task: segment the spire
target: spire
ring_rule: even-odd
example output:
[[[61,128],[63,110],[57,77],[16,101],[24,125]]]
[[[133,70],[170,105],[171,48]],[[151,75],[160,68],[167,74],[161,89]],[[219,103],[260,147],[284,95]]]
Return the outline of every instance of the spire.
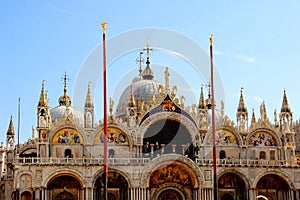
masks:
[[[65,71],[64,77],[63,75],[62,79],[64,86],[64,92],[63,96],[60,97],[58,101],[60,106],[65,105],[63,106],[67,106],[71,105],[72,100],[67,94],[67,83],[69,82],[70,78],[68,78],[66,73]]]
[[[9,126],[8,128],[7,135],[15,136],[13,135],[15,135],[14,131],[14,127],[12,117],[11,115]]]
[[[130,98],[129,101],[128,106],[131,107],[135,107],[135,101],[133,92],[132,88],[132,84],[131,86]]]
[[[90,81],[88,84],[88,89],[86,97],[85,107],[91,107],[89,108],[94,107],[92,98],[90,90]]]
[[[39,101],[38,106],[48,106],[47,94],[45,93],[44,86],[45,80],[43,80],[42,83],[42,87],[40,95],[40,97]]]
[[[256,119],[254,109],[253,107],[252,112],[252,116],[251,123],[251,127],[256,123]]]
[[[284,92],[282,105],[281,112],[291,112],[290,107],[288,103],[287,96],[286,95],[286,91],[284,88]]]
[[[243,91],[243,87],[242,86],[240,92],[241,92],[240,96],[239,105],[237,111],[238,112],[247,112],[247,109],[244,102]]]
[[[199,104],[198,108],[201,109],[205,109],[206,107],[205,100],[204,99],[204,95],[203,88],[201,85],[201,90],[200,95]]]
[[[277,109],[275,109],[274,112],[274,119],[275,125],[276,125],[278,121],[277,116]]]
[[[149,57],[150,55],[150,51],[151,51],[153,50],[149,48],[149,43],[147,43],[147,45],[146,49],[143,49],[146,51],[147,57],[146,63],[146,67],[142,74],[143,78],[145,79],[152,80],[154,76],[154,73],[150,67],[150,61]]]

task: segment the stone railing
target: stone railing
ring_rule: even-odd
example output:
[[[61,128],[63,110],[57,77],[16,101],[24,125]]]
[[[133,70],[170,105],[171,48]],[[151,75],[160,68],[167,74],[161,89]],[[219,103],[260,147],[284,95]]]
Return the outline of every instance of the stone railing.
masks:
[[[52,157],[48,158],[44,158],[38,157],[40,158],[19,158],[15,159],[14,163],[18,165],[103,165],[104,163],[104,158],[56,158]],[[141,165],[150,162],[150,158],[108,158],[108,161],[107,159],[109,165]]]
[[[18,158],[13,161],[10,161],[18,165],[104,165],[104,158],[56,158],[52,157],[48,158],[44,158],[38,157],[40,158]],[[300,163],[292,160],[264,160],[242,159],[217,159],[217,166],[220,167],[300,167]],[[108,165],[143,165],[148,163],[152,160],[148,157],[146,158],[108,158]],[[213,166],[213,159],[198,159],[198,158],[194,161],[200,166]]]
[[[238,167],[300,167],[300,164],[292,160],[264,160],[242,159],[217,159],[217,166],[220,167],[229,167],[233,166]],[[196,159],[196,163],[201,166],[201,165],[206,166],[212,166],[213,164],[213,159]]]

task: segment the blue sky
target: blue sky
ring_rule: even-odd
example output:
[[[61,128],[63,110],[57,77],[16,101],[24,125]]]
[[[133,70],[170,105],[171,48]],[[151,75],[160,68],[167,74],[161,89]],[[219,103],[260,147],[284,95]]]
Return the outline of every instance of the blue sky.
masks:
[[[225,94],[225,106],[226,112],[235,122],[235,113],[237,108],[240,88],[244,88],[245,101],[248,108],[249,117],[254,107],[257,118],[259,114],[259,105],[263,99],[266,104],[269,118],[273,119],[274,109],[280,110],[282,101],[283,90],[286,89],[289,102],[295,119],[299,119],[300,113],[300,99],[298,83],[300,72],[298,56],[300,43],[299,14],[300,2],[295,0],[284,1],[258,0],[236,2],[232,0],[216,1],[195,1],[191,2],[177,1],[105,1],[48,1],[29,0],[25,1],[1,2],[0,22],[1,26],[0,39],[0,56],[1,60],[0,73],[0,91],[2,95],[0,110],[0,140],[4,141],[11,114],[17,131],[18,98],[21,97],[21,113],[20,140],[24,141],[31,136],[31,126],[36,124],[36,107],[38,102],[42,80],[46,80],[46,86],[51,107],[57,106],[57,100],[63,92],[63,86],[61,82],[62,75],[66,71],[71,79],[68,93],[72,97],[73,86],[83,63],[90,54],[102,41],[101,21],[108,21],[107,39],[112,38],[121,33],[139,28],[154,27],[173,30],[190,38],[198,44],[208,53],[209,42],[208,37],[210,33],[214,35],[215,64],[221,78]],[[137,69],[134,60],[138,55],[136,51],[127,56],[123,56],[112,64],[108,79],[113,87],[113,83],[120,80],[123,76],[114,72],[120,67],[126,71],[133,71]],[[173,62],[181,64],[180,59],[153,52],[152,57],[155,63],[172,66]],[[95,98],[96,111],[99,119],[101,115],[101,91],[96,89]],[[192,80],[191,86],[197,99],[200,87],[204,80]],[[92,83],[96,87],[101,87],[101,83]],[[145,39],[145,45],[147,40],[151,42],[151,36]],[[188,66],[182,70],[189,73]]]

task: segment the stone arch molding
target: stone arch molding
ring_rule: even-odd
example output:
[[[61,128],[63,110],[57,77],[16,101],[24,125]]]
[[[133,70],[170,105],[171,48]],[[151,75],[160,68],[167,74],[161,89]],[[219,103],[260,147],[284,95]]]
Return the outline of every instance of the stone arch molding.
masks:
[[[128,128],[121,124],[115,124],[109,123],[108,126],[108,128],[115,128],[120,130],[124,133],[126,134],[128,140],[128,144],[129,146],[133,146],[133,139],[129,133],[130,133],[130,129],[129,131]],[[101,131],[104,129],[104,125],[102,124],[98,126],[97,126],[95,130],[94,131],[92,138],[92,143],[95,144],[96,137],[99,133]]]
[[[71,169],[63,169],[65,170],[59,169],[61,170],[57,170],[52,173],[48,174],[43,180],[42,184],[41,185],[46,188],[47,188],[48,183],[57,177],[60,176],[64,175],[71,176],[78,180],[82,186],[82,187],[86,187],[87,184],[84,177],[76,171]]]
[[[249,142],[252,136],[259,132],[267,132],[265,133],[269,134],[275,138],[277,143],[277,147],[281,147],[283,145],[281,140],[277,133],[276,132],[270,129],[266,128],[260,128],[256,129],[248,134],[246,141],[247,139],[247,145],[249,145]]]
[[[243,180],[247,188],[250,188],[250,183],[249,181],[242,170],[238,168],[235,168],[231,169],[220,169],[219,174],[218,172],[217,180],[219,180],[219,178],[223,175],[228,173],[232,173],[236,175]]]
[[[85,133],[85,130],[83,128],[72,123],[65,123],[67,124],[62,124],[51,129],[49,136],[49,138],[48,138],[50,143],[52,143],[53,138],[58,131],[65,128],[71,128],[77,130],[83,139],[84,143],[87,143],[88,141],[88,139]]]
[[[130,177],[130,176],[127,171],[121,170],[123,169],[119,167],[116,167],[108,169],[111,171],[109,172],[116,172],[123,176],[127,182],[128,183],[128,187],[132,187],[132,183]],[[100,169],[97,173],[94,174],[93,179],[92,185],[94,186],[98,178],[104,171],[104,169]]]
[[[22,173],[18,176],[18,180],[19,180],[21,181],[17,183],[18,187],[22,189],[21,190],[20,192],[25,192],[27,191],[31,193],[32,184],[33,178],[32,180],[32,175],[33,174],[25,172],[27,173]]]
[[[252,183],[252,187],[254,188],[256,187],[258,183],[261,178],[267,175],[271,175],[274,174],[278,176],[279,176],[285,180],[291,189],[295,189],[295,187],[293,183],[292,179],[289,175],[282,171],[276,170],[268,170],[266,171],[264,170],[255,177]]]
[[[188,158],[184,156],[176,154],[165,154],[154,159],[149,163],[147,165],[144,169],[141,175],[141,177],[139,185],[143,187],[149,187],[149,180],[152,173],[153,172],[158,169],[166,165],[173,163],[180,163],[184,165],[186,165],[187,169],[190,173],[189,173],[194,181],[195,181],[194,188],[198,188],[199,186],[204,184],[204,175],[203,173],[195,163],[195,162]]]
[[[161,194],[165,191],[171,189],[169,190],[173,190],[177,192],[181,195],[181,199],[184,200],[189,200],[188,195],[184,190],[181,185],[174,183],[166,183],[159,186],[159,187],[153,194],[152,200],[153,199],[157,200],[160,194]]]
[[[177,121],[181,124],[185,126],[190,134],[190,135],[193,141],[198,132],[198,130],[194,123],[189,119],[185,116],[178,113],[170,112],[160,112],[162,113],[157,113],[150,116],[142,123],[137,134],[137,138],[139,138],[142,144],[142,140],[147,130],[150,125],[161,120],[172,120]]]

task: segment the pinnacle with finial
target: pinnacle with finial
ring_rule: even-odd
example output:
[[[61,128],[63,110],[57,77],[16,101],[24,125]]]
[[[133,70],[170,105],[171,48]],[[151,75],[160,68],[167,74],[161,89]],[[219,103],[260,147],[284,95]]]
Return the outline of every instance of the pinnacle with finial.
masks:
[[[201,90],[200,95],[199,104],[198,108],[201,109],[205,109],[206,107],[204,97],[203,86],[201,86]]]
[[[14,135],[14,127],[12,117],[11,115],[10,120],[9,127],[7,133],[7,135]]]
[[[93,102],[90,90],[90,86],[91,82],[89,80],[88,85],[88,89],[86,97],[85,107],[93,107],[93,105],[94,107]]]
[[[245,106],[243,94],[243,88],[242,86],[240,92],[240,96],[239,105],[237,111],[240,112],[247,112],[247,107]]]
[[[252,110],[252,114],[251,125],[255,123],[256,123],[256,119],[255,115],[254,108]]]
[[[287,96],[286,95],[286,91],[284,88],[284,92],[282,105],[281,112],[291,112],[290,107],[288,103]]]
[[[135,101],[133,92],[132,85],[131,86],[130,97],[128,105],[130,107],[135,107]]]
[[[38,106],[47,106],[48,104],[47,96],[44,90],[44,86],[45,80],[43,80],[42,83],[42,87],[40,95],[40,97],[39,101]]]

